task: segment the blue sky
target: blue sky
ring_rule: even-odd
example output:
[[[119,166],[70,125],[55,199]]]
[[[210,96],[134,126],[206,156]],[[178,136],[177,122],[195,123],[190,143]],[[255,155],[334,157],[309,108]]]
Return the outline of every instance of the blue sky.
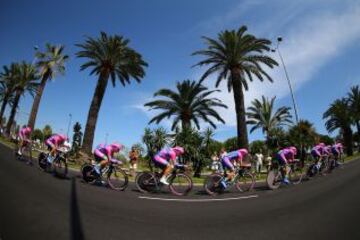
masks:
[[[75,58],[77,48],[74,44],[83,42],[85,35],[97,37],[102,30],[110,34],[120,34],[131,40],[130,46],[140,52],[149,65],[146,71],[146,76],[141,84],[133,83],[124,88],[118,84],[115,89],[109,84],[99,116],[95,139],[95,144],[105,141],[106,133],[109,141],[117,140],[129,146],[140,141],[142,133],[153,113],[142,107],[159,88],[174,88],[175,82],[190,78],[195,80],[202,74],[202,69],[190,67],[200,59],[191,55],[192,51],[205,48],[201,36],[215,37],[220,30],[237,28],[242,25],[247,25],[250,33],[273,40],[280,35],[284,38],[281,48],[295,91],[300,117],[312,121],[319,132],[326,133],[322,114],[334,99],[344,96],[350,87],[360,82],[360,72],[358,57],[360,53],[360,2],[356,0],[307,0],[299,1],[277,0],[255,0],[235,1],[231,0],[177,1],[155,0],[107,1],[86,0],[78,1],[19,0],[17,1],[0,1],[0,65],[22,60],[32,61],[34,56],[33,45],[43,47],[46,42],[65,45],[65,52],[71,57],[66,66],[66,74],[58,77],[46,87],[37,120],[37,127],[41,128],[46,124],[52,125],[55,131],[66,133],[70,112],[74,121],[79,121],[84,128],[89,107],[97,80],[96,76],[89,76],[89,71],[80,71],[80,66],[85,60]],[[255,81],[250,84],[250,89],[246,94],[246,103],[262,95],[269,97],[277,96],[277,106],[291,106],[291,100],[283,71],[280,67],[269,72],[274,79],[274,83],[262,83]],[[227,92],[224,83],[218,96],[229,106],[229,110],[220,110],[227,124],[219,126],[215,136],[219,141],[236,135],[235,116],[232,93]],[[17,119],[20,123],[26,123],[33,99],[27,96],[21,100],[20,109]],[[250,135],[250,140],[261,139],[263,134],[259,131]],[[211,88],[215,87],[211,76],[205,83]],[[169,128],[169,123],[164,121],[163,126]]]

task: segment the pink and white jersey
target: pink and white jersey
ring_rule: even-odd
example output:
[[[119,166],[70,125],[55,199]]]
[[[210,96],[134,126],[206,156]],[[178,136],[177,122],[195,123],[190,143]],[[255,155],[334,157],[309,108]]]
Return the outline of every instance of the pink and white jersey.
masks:
[[[171,148],[165,148],[163,149],[156,154],[156,156],[157,156],[163,159],[170,160],[176,160],[176,156],[177,156],[175,151]]]
[[[285,148],[281,150],[278,153],[278,155],[282,158],[280,159],[284,160],[286,163],[289,159],[290,161],[294,159],[295,155],[294,151],[292,149],[288,148]]]
[[[325,146],[320,145],[316,145],[312,150],[320,154],[321,155],[323,155],[325,152]]]
[[[26,127],[22,128],[19,132],[19,137],[22,139],[29,139],[31,134],[31,128],[29,127]]]
[[[51,143],[57,147],[65,143],[66,139],[66,137],[65,139],[62,135],[56,134],[52,136],[46,140],[46,143]]]
[[[111,145],[100,144],[95,148],[94,153],[95,155],[101,158],[105,158],[103,157],[105,156],[111,159],[114,155],[114,153],[116,153],[115,149],[112,148]]]

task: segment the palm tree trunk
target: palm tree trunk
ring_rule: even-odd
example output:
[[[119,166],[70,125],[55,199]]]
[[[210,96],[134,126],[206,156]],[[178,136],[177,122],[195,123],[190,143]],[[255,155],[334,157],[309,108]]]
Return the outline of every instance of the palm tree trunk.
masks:
[[[346,153],[348,156],[352,156],[353,154],[353,150],[352,131],[350,127],[348,128],[343,129],[344,144],[345,144],[346,149]]]
[[[29,118],[28,122],[28,126],[34,129],[35,124],[38,111],[44,88],[45,88],[48,79],[48,75],[46,73],[42,78],[41,82],[37,89],[35,98],[33,103],[31,112]]]
[[[83,142],[83,146],[82,148],[85,153],[90,154],[91,154],[94,136],[98,115],[101,105],[106,89],[108,81],[109,75],[108,71],[105,73],[101,73],[99,77],[95,91],[93,97],[88,114],[88,116],[84,134]]]
[[[2,123],[3,117],[6,107],[8,103],[8,98],[6,97],[4,97],[1,108],[0,113],[0,127],[2,127]]]
[[[9,135],[10,135],[10,131],[14,121],[16,113],[17,108],[20,100],[21,94],[22,92],[19,90],[17,90],[16,93],[13,105],[11,111],[10,115],[6,128],[6,134]]]
[[[236,69],[235,69],[231,71],[231,75],[233,91],[234,96],[235,108],[237,119],[237,131],[238,147],[240,148],[244,148],[248,149],[249,145],[248,145],[247,124],[246,126],[245,108],[244,95],[242,86],[241,81],[241,76],[238,70]]]

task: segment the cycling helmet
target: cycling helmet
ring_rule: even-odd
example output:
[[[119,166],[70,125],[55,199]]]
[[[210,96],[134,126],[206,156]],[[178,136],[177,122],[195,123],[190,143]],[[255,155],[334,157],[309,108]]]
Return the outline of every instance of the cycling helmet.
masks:
[[[293,146],[289,147],[289,148],[294,154],[295,156],[297,153],[297,148]]]
[[[63,134],[59,134],[58,136],[59,136],[61,140],[66,141],[67,140],[67,136]]]
[[[324,147],[326,146],[325,143],[322,142],[318,144],[319,146]]]
[[[123,145],[119,143],[115,143],[117,142],[110,144],[110,147],[116,152],[118,152],[122,150],[123,149]]]
[[[177,155],[181,155],[184,154],[184,148],[179,146],[176,146],[172,148],[175,152]]]
[[[240,149],[239,152],[241,152],[243,156],[247,155],[248,154],[248,150],[246,149]]]

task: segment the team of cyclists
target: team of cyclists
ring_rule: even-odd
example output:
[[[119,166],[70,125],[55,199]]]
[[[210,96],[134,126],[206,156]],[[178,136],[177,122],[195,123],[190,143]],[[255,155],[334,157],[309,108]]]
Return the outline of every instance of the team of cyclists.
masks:
[[[177,158],[184,154],[184,148],[180,146],[173,147],[166,147],[159,151],[152,159],[154,164],[158,167],[162,169],[162,176],[159,181],[167,186],[169,184],[167,178],[177,162]],[[97,146],[93,152],[96,164],[94,165],[94,169],[97,175],[101,177],[101,170],[111,162],[118,163],[122,163],[114,158],[114,154],[119,152],[125,147],[121,144],[116,142],[111,144],[101,144]],[[221,163],[224,169],[228,170],[226,178],[221,183],[225,189],[227,185],[227,182],[231,181],[235,174],[235,165],[244,165],[243,159],[248,155],[248,150],[243,148],[238,150],[221,155]],[[331,154],[334,156],[336,165],[340,165],[339,160],[343,151],[343,145],[338,141],[331,146],[320,143],[313,147],[311,151],[311,155],[315,160],[316,168],[320,169],[323,159]],[[297,154],[297,149],[293,145],[282,149],[276,153],[275,158],[284,169],[285,175],[282,181],[286,184],[290,183],[288,178],[289,170],[290,172],[289,164],[294,161]],[[51,164],[59,148],[63,146],[65,147],[69,147],[68,138],[62,134],[54,134],[45,141],[46,146],[48,147],[49,153],[47,161]],[[30,127],[24,126],[19,132],[19,139],[20,139],[18,153],[21,157],[23,149],[29,144],[32,130]]]

